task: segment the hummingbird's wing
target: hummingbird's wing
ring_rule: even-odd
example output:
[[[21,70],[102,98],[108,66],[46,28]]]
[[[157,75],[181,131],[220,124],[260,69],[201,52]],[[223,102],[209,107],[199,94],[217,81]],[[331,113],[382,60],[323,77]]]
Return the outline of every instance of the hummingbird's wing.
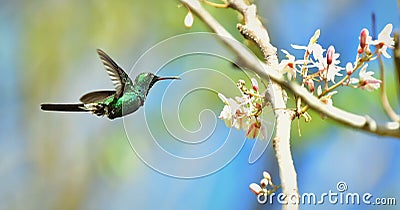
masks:
[[[115,98],[116,97],[117,98],[121,97],[123,92],[126,85],[132,85],[132,81],[122,68],[117,65],[105,52],[97,48],[97,52],[106,69],[107,72],[113,83],[116,90]]]
[[[80,98],[80,101],[86,104],[91,103],[93,103],[103,101],[109,97],[116,93],[116,92],[112,90],[105,90],[101,91],[96,91],[88,93],[84,95]]]

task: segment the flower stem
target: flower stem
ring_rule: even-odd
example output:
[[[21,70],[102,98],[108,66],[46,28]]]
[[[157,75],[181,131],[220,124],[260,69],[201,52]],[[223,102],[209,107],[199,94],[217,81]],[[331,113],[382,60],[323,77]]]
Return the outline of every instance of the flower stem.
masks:
[[[400,122],[400,116],[394,112],[388,100],[385,88],[384,68],[384,66],[382,58],[380,54],[379,53],[378,58],[380,71],[381,77],[381,82],[382,80],[381,87],[381,99],[382,105],[384,109],[388,115],[391,119],[392,120],[396,122]]]

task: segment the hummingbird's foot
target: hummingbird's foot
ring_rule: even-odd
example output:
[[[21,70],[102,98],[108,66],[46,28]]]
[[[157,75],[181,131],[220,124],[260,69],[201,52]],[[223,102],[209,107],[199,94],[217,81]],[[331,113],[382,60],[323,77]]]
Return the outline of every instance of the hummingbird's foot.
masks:
[[[85,110],[87,110],[98,116],[101,116],[108,115],[108,108],[105,104],[101,103],[92,103],[88,104],[83,105],[85,106]]]

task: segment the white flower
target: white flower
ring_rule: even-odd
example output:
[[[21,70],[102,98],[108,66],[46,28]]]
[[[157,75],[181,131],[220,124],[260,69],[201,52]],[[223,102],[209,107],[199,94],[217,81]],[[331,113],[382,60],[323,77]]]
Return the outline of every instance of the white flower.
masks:
[[[247,118],[251,113],[252,110],[249,107],[247,103],[250,102],[244,97],[236,97],[235,100],[231,98],[226,98],[223,94],[219,93],[218,94],[218,95],[225,105],[219,116],[220,119],[224,120],[227,127],[234,127],[239,130],[242,129],[247,129],[249,125]]]
[[[302,50],[306,50],[305,57],[304,55],[305,60],[309,55],[313,54],[314,59],[318,60],[322,60],[323,58],[323,51],[324,53],[325,49],[323,49],[321,45],[317,44],[317,41],[320,35],[320,31],[318,28],[312,37],[311,37],[307,46],[304,46],[292,44],[291,46],[295,49]]]
[[[339,72],[345,68],[339,66],[333,65],[329,65],[329,67],[327,71],[327,81],[332,81],[334,83],[336,82],[334,81],[336,76],[342,76],[341,72],[340,74]]]
[[[382,81],[377,79],[372,76],[375,73],[371,71],[366,71],[368,64],[367,64],[363,66],[359,73],[359,79],[353,78],[350,79],[350,83],[353,84],[358,84],[357,88],[358,87],[360,87],[362,89],[366,89],[366,90],[371,92],[375,90],[380,88],[380,83],[382,83]]]
[[[337,91],[333,91],[331,92],[330,92],[326,95],[322,97],[321,97],[320,101],[325,104],[329,106],[332,106],[333,105],[332,96],[337,93]]]
[[[242,125],[241,122],[243,121],[239,120],[238,120],[240,112],[240,104],[239,104],[234,100],[230,98],[228,100],[223,94],[219,93],[218,94],[218,95],[225,105],[223,109],[220,114],[219,118],[225,121],[226,126],[231,127],[235,127],[239,130]]]
[[[327,74],[327,80],[332,82],[335,83],[334,79],[335,79],[336,76],[343,76],[339,72],[345,68],[341,67],[340,67],[336,65],[340,64],[340,60],[338,60],[338,59],[340,55],[339,53],[335,53],[334,47],[332,45],[328,50],[328,52],[333,49],[332,55],[331,53],[328,54],[327,52],[327,63],[329,57],[330,64],[328,65]]]
[[[337,93],[337,91],[334,91],[330,92],[320,98],[320,101],[323,103],[329,105],[327,106],[331,106],[333,105],[332,96]],[[318,96],[321,96],[322,94],[322,90],[321,86],[318,86],[317,91]]]
[[[372,44],[376,46],[381,54],[387,58],[391,58],[391,56],[386,51],[388,47],[393,49],[394,41],[393,37],[390,36],[391,32],[392,32],[393,26],[392,24],[387,24],[381,32],[379,33],[378,38],[377,40],[372,41],[371,45]]]
[[[290,53],[283,49],[280,50],[284,53],[285,53],[287,59],[281,60],[280,64],[279,64],[278,68],[282,74],[288,73],[287,74],[287,76],[289,80],[292,80],[292,78],[296,78],[296,72],[299,72],[298,68],[297,70],[297,65],[301,64],[305,64],[303,60],[297,60],[296,62],[295,56],[291,55]]]
[[[313,51],[311,51],[314,58],[314,59],[319,60],[324,60],[323,54],[326,50],[322,48],[322,46],[318,44],[314,44],[311,49]]]
[[[335,77],[338,76],[342,76],[341,72],[340,74],[339,72],[345,68],[338,66],[339,63],[340,65],[340,60],[338,60],[340,54],[335,52],[334,48],[335,47],[331,46],[329,51],[325,57],[322,56],[322,52],[326,50],[320,50],[317,54],[313,54],[314,58],[316,58],[316,62],[314,62],[314,67],[317,67],[318,69],[321,73],[321,77],[326,78],[328,82],[330,81],[334,83],[335,83]],[[330,64],[328,66],[328,56],[329,58],[329,62]]]
[[[233,124],[233,118],[232,111],[229,105],[225,105],[223,109],[220,114],[219,118],[224,120],[226,125],[227,126],[231,127]]]
[[[322,48],[322,46],[316,43],[312,43],[307,46],[303,46],[292,44],[291,43],[292,48],[299,50],[306,50],[306,55],[310,55],[313,54],[313,57],[316,59],[322,59],[323,57],[322,55],[325,50],[325,49]]]
[[[311,54],[312,54],[314,50],[318,50],[315,48],[318,48],[318,44],[316,44],[318,39],[320,35],[320,29],[317,29],[312,37],[311,37],[307,46],[303,46],[292,44],[291,46],[295,49],[299,49],[306,50],[306,53]]]
[[[359,74],[359,78],[360,78],[359,84],[363,90],[364,88],[368,91],[373,91],[380,88],[380,84],[382,81],[375,78],[371,75],[374,75],[374,72],[370,71],[367,72],[366,70],[368,65],[366,64],[361,70]]]

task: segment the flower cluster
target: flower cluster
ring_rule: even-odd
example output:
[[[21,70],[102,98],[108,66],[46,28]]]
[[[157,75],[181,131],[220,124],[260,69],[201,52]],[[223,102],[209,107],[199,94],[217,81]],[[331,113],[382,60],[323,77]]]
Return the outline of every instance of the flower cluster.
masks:
[[[327,50],[317,43],[321,31],[318,29],[311,38],[307,46],[291,45],[295,49],[305,51],[302,59],[297,59],[286,50],[280,50],[286,55],[286,59],[281,60],[278,68],[281,73],[287,75],[288,80],[296,79],[296,73],[301,76],[302,83],[312,94],[316,90],[316,94],[324,104],[332,105],[332,96],[338,92],[333,90],[340,86],[349,86],[354,88],[358,88],[369,91],[373,91],[379,88],[382,81],[373,77],[374,72],[366,70],[368,66],[367,62],[371,61],[382,55],[384,57],[391,58],[387,51],[388,48],[393,48],[394,40],[391,36],[393,25],[388,23],[379,34],[377,39],[375,40],[369,35],[369,31],[365,28],[361,30],[356,59],[353,63],[349,62],[345,68],[340,66],[339,53],[337,53],[334,46],[329,46]],[[352,77],[354,72],[359,71],[358,77]],[[370,50],[373,46],[374,51]],[[337,81],[338,76],[341,80]]]
[[[391,58],[391,56],[387,53],[387,49],[389,48],[393,48],[394,42],[394,40],[392,36],[391,38],[391,33],[393,29],[393,25],[391,24],[387,24],[378,36],[378,40],[372,40],[372,36],[369,36],[369,32],[368,29],[363,28],[360,34],[360,44],[358,49],[358,53],[361,54],[371,55],[371,51],[369,47],[370,46],[372,45],[376,48],[376,52],[383,55],[383,56],[387,58]]]
[[[255,183],[251,183],[249,186],[250,190],[257,195],[260,196],[260,195],[267,196],[275,192],[279,189],[279,186],[273,184],[270,174],[268,172],[264,171],[263,173],[263,177],[260,181],[260,184]]]
[[[266,127],[262,124],[260,114],[261,116],[264,105],[264,97],[259,93],[259,89],[257,79],[251,79],[252,84],[252,88],[250,89],[247,88],[244,80],[239,80],[237,84],[238,89],[240,90],[242,94],[241,97],[235,97],[235,99],[230,98],[226,98],[222,93],[218,93],[219,98],[222,100],[225,105],[219,117],[220,119],[224,120],[227,127],[234,127],[239,130],[241,129],[246,130],[246,136],[253,139],[258,137],[262,139],[267,139]]]

